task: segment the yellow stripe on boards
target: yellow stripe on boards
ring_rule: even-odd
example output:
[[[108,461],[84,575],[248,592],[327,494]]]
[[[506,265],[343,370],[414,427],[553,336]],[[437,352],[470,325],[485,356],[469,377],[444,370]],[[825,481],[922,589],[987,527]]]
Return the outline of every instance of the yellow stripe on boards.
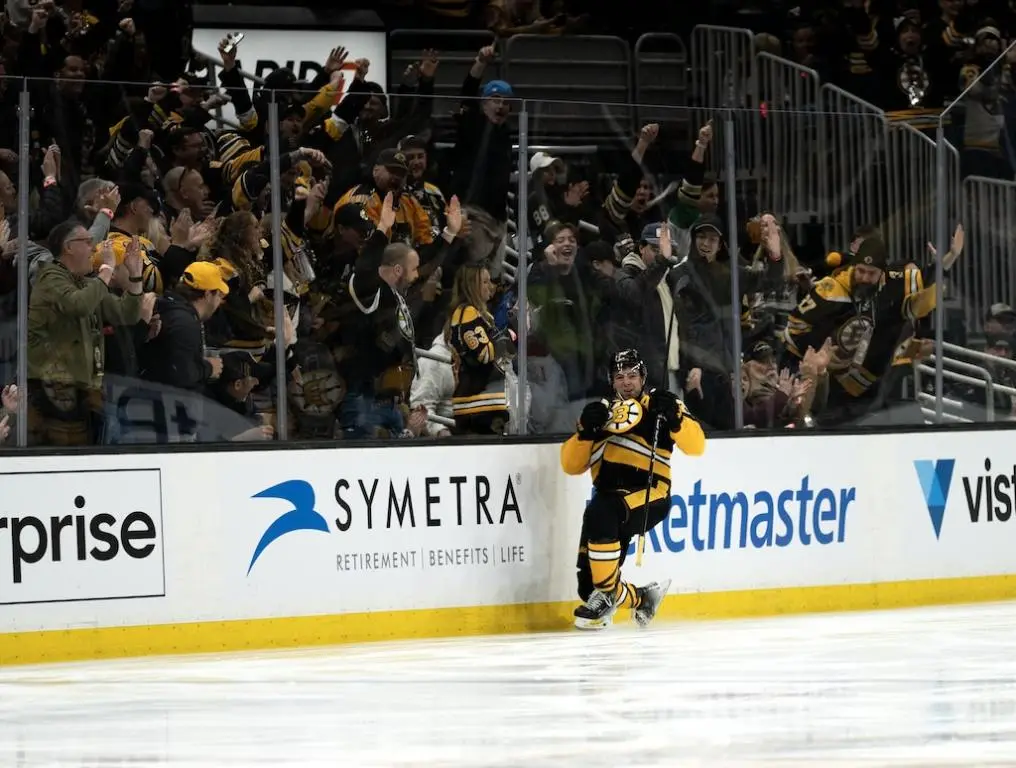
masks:
[[[563,602],[347,614],[104,628],[97,628],[0,634],[0,665],[5,665],[189,653],[209,653],[475,635],[521,633],[561,629],[571,624],[575,604]]]
[[[672,595],[665,599],[658,612],[657,617],[690,620],[710,620],[782,615],[786,614],[876,610],[998,601],[1016,599],[1016,575],[902,581],[871,583],[733,591],[713,593],[691,593]],[[625,575],[638,579],[638,572],[625,568]]]
[[[565,630],[571,627],[576,601],[301,617],[29,632],[0,634],[0,665],[10,665],[190,653],[214,653],[341,644],[348,643]],[[982,577],[681,594],[670,595],[659,608],[658,619],[706,620],[801,613],[884,609],[1016,599],[1016,575]],[[627,577],[640,581],[638,569],[625,568]],[[619,611],[615,623],[627,622],[627,615]]]

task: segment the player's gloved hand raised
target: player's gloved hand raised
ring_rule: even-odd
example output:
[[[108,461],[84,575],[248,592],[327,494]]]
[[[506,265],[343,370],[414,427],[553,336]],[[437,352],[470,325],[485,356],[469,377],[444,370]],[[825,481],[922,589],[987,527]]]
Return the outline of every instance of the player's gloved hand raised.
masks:
[[[674,432],[680,429],[683,418],[676,395],[666,390],[660,389],[655,389],[650,393],[649,406],[650,417],[661,418],[669,431]]]
[[[610,418],[610,408],[601,399],[587,404],[580,415],[578,427],[578,435],[580,440],[598,440],[605,432],[604,428]]]

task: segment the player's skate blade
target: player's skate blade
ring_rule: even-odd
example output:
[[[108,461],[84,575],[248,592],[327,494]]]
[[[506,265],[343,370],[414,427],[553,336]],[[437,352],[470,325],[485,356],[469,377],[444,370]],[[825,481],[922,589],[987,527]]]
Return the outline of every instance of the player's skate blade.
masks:
[[[610,625],[613,615],[617,609],[617,604],[612,596],[598,590],[594,590],[585,604],[579,606],[574,610],[575,624],[576,628],[588,630],[594,630],[603,629]]]
[[[662,583],[653,582],[639,589],[641,599],[640,606],[634,612],[634,620],[639,627],[646,627],[651,622],[664,598],[668,593],[672,580],[667,580]]]
[[[586,631],[595,631],[609,628],[613,622],[613,617],[609,616],[604,619],[591,619],[575,616],[574,622],[574,626],[578,629]]]

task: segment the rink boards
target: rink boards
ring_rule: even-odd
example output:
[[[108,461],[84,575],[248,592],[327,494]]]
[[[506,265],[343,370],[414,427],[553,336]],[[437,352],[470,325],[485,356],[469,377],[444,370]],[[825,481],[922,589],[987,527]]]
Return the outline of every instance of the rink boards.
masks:
[[[589,477],[566,477],[559,468],[557,443],[53,457],[5,456],[0,477],[0,664],[166,653],[201,652],[566,628],[575,602],[575,558],[583,507],[590,495]],[[702,618],[907,606],[1016,597],[1015,450],[1010,457],[1008,433],[971,431],[867,436],[802,436],[712,439],[701,459],[675,458],[671,515],[650,535],[643,568],[629,558],[623,576],[636,584],[667,577],[675,580],[661,617]]]

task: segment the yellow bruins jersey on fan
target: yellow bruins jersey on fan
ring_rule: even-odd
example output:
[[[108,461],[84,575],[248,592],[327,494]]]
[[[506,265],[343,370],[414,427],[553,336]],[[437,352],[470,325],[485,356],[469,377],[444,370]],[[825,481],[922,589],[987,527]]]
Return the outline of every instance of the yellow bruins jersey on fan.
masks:
[[[932,267],[921,270],[911,265],[901,270],[888,270],[884,273],[877,295],[869,301],[855,301],[851,293],[852,266],[819,281],[811,291],[790,314],[784,336],[784,341],[789,351],[801,358],[808,347],[819,349],[829,337],[836,346],[848,352],[856,350],[857,342],[866,328],[875,326],[875,321],[914,320],[927,314],[934,305],[934,291],[925,288],[933,279]]]
[[[599,491],[623,493],[630,509],[645,503],[654,428],[653,420],[646,417],[650,395],[644,394],[638,399],[615,399],[610,405],[611,417],[606,427],[607,437],[596,441],[580,440],[577,433],[562,445],[561,458],[562,467],[567,474],[578,475],[590,470],[594,487]],[[675,446],[684,453],[693,456],[703,454],[705,446],[705,435],[699,423],[692,417],[682,402],[677,403],[683,418],[680,429],[672,434],[661,429],[653,468],[653,485],[649,497],[650,502],[665,498],[669,493],[671,481],[671,462]]]
[[[153,292],[160,295],[165,291],[162,276],[158,267],[159,255],[155,245],[148,239],[144,237],[139,237],[142,254],[142,284],[144,292]],[[127,247],[132,239],[130,235],[115,230],[110,232],[107,238],[112,244],[117,265],[123,264]],[[102,263],[102,242],[93,249],[93,267],[97,270]]]
[[[849,394],[857,396],[868,390],[890,366],[895,348],[906,325],[928,314],[934,307],[933,266],[921,270],[912,264],[900,269],[889,269],[884,272],[878,293],[870,300],[855,300],[851,293],[851,280],[854,267],[849,267],[821,280],[790,314],[784,334],[785,347],[795,356],[802,357],[809,347],[818,350],[829,338],[834,343],[840,364],[831,366],[832,375]],[[863,359],[857,360],[859,349]]]

